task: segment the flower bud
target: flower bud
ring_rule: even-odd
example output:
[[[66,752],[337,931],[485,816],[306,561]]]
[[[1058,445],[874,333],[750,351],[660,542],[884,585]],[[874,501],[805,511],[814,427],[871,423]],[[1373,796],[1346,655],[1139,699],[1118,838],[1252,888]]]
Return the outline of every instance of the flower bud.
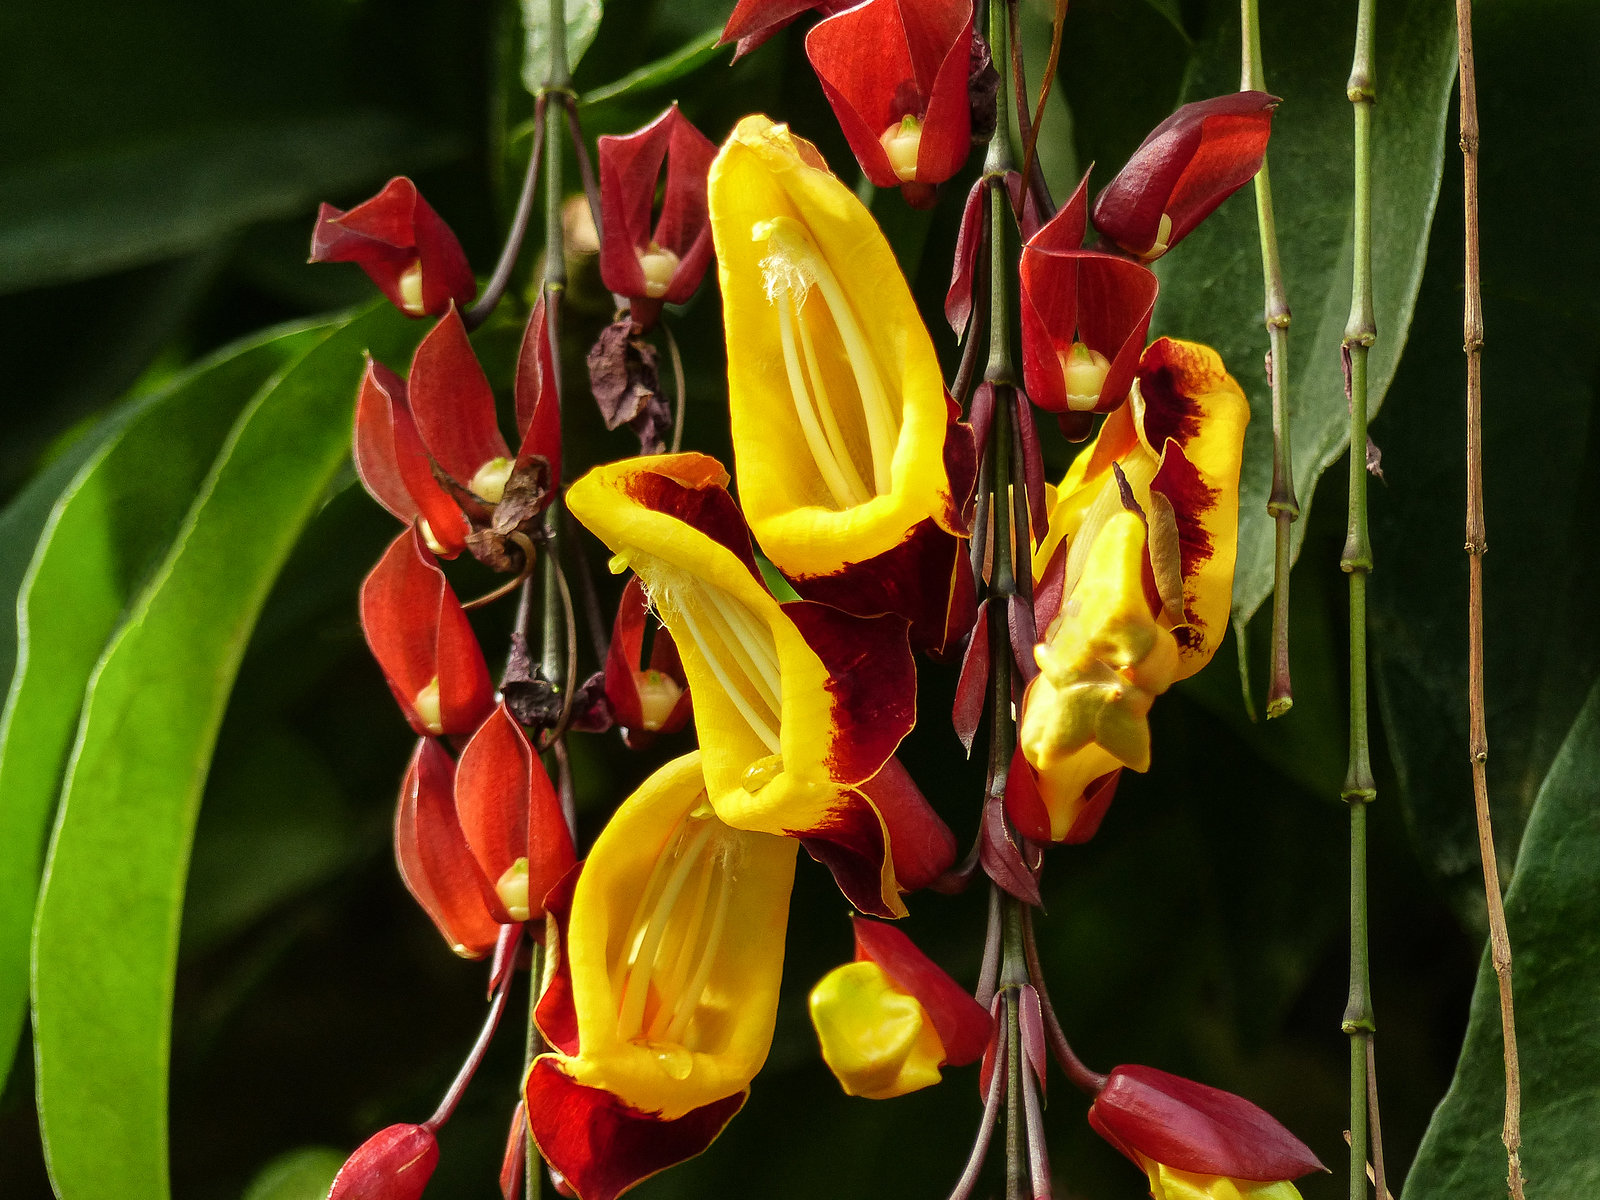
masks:
[[[880,142],[888,158],[890,167],[901,182],[913,182],[917,176],[917,158],[922,138],[922,123],[919,118],[908,114],[881,135]]]
[[[346,212],[323,203],[313,232],[310,260],[314,262],[353,262],[359,265],[391,302],[410,317],[442,314],[453,304],[465,304],[476,293],[476,283],[466,256],[452,231],[422,197],[410,179],[397,176],[376,195]]]
[[[352,1154],[336,1175],[327,1200],[418,1200],[436,1167],[439,1154],[434,1132],[424,1126],[397,1123],[375,1134]]]

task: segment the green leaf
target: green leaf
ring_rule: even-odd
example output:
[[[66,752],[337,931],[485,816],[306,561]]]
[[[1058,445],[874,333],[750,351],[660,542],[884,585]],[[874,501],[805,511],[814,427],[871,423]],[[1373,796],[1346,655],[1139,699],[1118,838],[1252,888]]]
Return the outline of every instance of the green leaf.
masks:
[[[720,26],[706,32],[673,53],[650,62],[619,79],[585,93],[579,100],[580,107],[588,107],[655,89],[684,77],[710,62],[716,57],[722,30]],[[539,0],[527,0],[536,4]]]
[[[63,794],[36,923],[32,983],[39,1107],[47,1161],[57,1193],[75,1200],[163,1200],[168,1194],[167,1063],[180,913],[190,842],[216,733],[249,634],[275,576],[348,455],[353,392],[366,350],[391,361],[405,356],[422,330],[385,305],[324,340],[256,398],[234,426],[170,551],[98,665],[90,685]]]
[[[0,726],[0,894],[0,1078],[6,1074],[21,1026],[28,989],[28,946],[48,825],[91,671],[131,600],[171,541],[230,426],[247,401],[269,377],[328,334],[329,326],[282,330],[221,351],[161,391],[114,414],[41,476],[35,487],[52,486],[58,495],[39,531],[26,528],[25,514],[38,505],[31,488],[0,521],[0,527],[17,536],[27,569],[17,592],[18,659]],[[78,465],[67,486],[58,481],[58,467]]]
[[[1600,947],[1591,935],[1600,922],[1600,689],[1596,687],[1584,705],[1541,788],[1505,904],[1513,955],[1515,1002],[1523,1094],[1522,1157],[1530,1196],[1579,1197],[1600,1194],[1600,1160],[1593,1141],[1600,1122]],[[1500,1138],[1504,1093],[1501,1027],[1496,977],[1486,952],[1473,996],[1466,1039],[1452,1085],[1430,1124],[1405,1189],[1405,1200],[1496,1200],[1505,1196],[1506,1156]]]
[[[1309,509],[1318,477],[1345,452],[1348,420],[1339,349],[1350,306],[1352,251],[1352,107],[1344,96],[1355,17],[1350,4],[1319,1],[1262,6],[1262,37],[1268,89],[1282,96],[1269,152],[1275,209],[1289,303],[1293,312],[1289,359],[1295,485],[1304,511]],[[1443,160],[1445,127],[1455,70],[1453,10],[1432,0],[1405,0],[1385,8],[1376,30],[1378,99],[1373,122],[1372,247],[1377,339],[1368,358],[1370,409],[1376,414],[1400,360],[1421,279]],[[1250,396],[1253,419],[1247,435],[1240,501],[1240,541],[1234,588],[1234,614],[1248,620],[1273,589],[1273,523],[1264,510],[1271,480],[1270,396],[1262,366],[1267,343],[1263,320],[1263,284],[1253,189],[1246,186],[1161,262],[1162,292],[1156,316],[1156,331],[1213,345]],[[1239,78],[1238,6],[1225,6],[1209,19],[1184,95],[1186,102],[1237,90]],[[1303,515],[1293,528],[1296,555],[1308,523]]]
[[[548,84],[550,76],[552,43],[551,32],[551,3],[564,3],[566,65],[569,73],[575,69],[597,33],[602,13],[602,0],[519,0],[525,38],[522,71],[523,85],[530,94],[536,94]]]
[[[324,1147],[303,1147],[285,1153],[272,1160],[252,1181],[243,1194],[240,1200],[323,1200],[346,1156],[335,1149]]]
[[[317,200],[364,184],[403,164],[409,171],[442,159],[454,149],[452,142],[376,109],[357,110],[333,116],[291,117],[189,130],[0,170],[0,293],[94,275],[187,252],[256,220],[308,211]]]

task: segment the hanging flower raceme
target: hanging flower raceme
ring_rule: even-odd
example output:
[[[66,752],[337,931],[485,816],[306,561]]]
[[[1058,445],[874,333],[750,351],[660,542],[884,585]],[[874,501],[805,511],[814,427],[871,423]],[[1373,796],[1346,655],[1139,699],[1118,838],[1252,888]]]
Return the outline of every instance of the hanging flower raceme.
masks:
[[[1157,278],[1145,267],[1120,256],[1081,248],[1086,230],[1086,177],[1070,200],[1024,244],[1019,270],[1024,383],[1028,396],[1043,409],[1060,415],[1064,432],[1077,439],[1088,434],[1090,413],[1112,411],[1126,401],[1144,346],[1158,290]]]
[[[493,708],[493,691],[484,657],[462,607],[416,527],[400,534],[364,581],[360,593],[361,620],[368,644],[408,722],[419,735],[459,735],[472,733]]]
[[[465,304],[476,293],[476,283],[466,256],[452,231],[422,197],[410,179],[397,176],[376,195],[346,212],[325,203],[320,206],[312,240],[310,262],[356,262],[395,306],[411,317],[442,314],[453,304]]]
[[[808,600],[779,604],[762,581],[742,515],[725,488],[727,476],[719,463],[700,454],[685,454],[630,460],[598,467],[572,485],[567,497],[571,513],[613,549],[612,570],[633,569],[675,642],[692,692],[709,799],[718,817],[733,828],[797,837],[832,870],[849,898],[864,911],[897,916],[905,911],[899,892],[929,883],[954,860],[955,841],[892,755],[914,723],[915,671],[903,620],[894,616],[856,617]]]
[[[1019,749],[1034,777],[1008,789],[1008,811],[1020,830],[1035,840],[1083,841],[1093,834],[1110,796],[1108,777],[1125,766],[1144,772],[1151,762],[1147,714],[1155,696],[1208,663],[1226,633],[1237,541],[1238,483],[1249,403],[1214,351],[1196,344],[1160,339],[1144,353],[1129,404],[1108,417],[1095,442],[1076,459],[1054,498],[1046,535],[1034,559],[1041,643],[1034,652],[1040,671],[1025,693],[1019,727]]]
[[[633,319],[645,327],[653,323],[663,303],[683,303],[693,294],[711,261],[712,248],[707,215],[706,178],[716,147],[672,105],[652,123],[627,136],[602,136],[598,141],[602,223],[601,272],[606,288],[629,299]],[[660,214],[652,225],[655,196],[664,169]]]
[[[919,207],[932,206],[935,185],[953,176],[965,162],[971,147],[971,117],[968,87],[973,38],[973,5],[965,0],[867,0],[816,24],[806,37],[807,54],[863,171],[876,187],[901,187],[906,199]]]
[[[650,1175],[704,1150],[743,1104],[751,1081],[766,1059],[774,1029],[797,844],[791,839],[733,828],[716,816],[696,752],[657,770],[615,813],[572,883],[550,894],[553,933],[547,938],[556,966],[536,1015],[553,1052],[536,1059],[526,1081],[527,1119],[536,1144],[581,1200],[610,1200]]]
[[[741,500],[759,545],[802,595],[857,613],[897,612],[911,621],[918,646],[941,647],[949,631],[971,623],[961,513],[976,474],[970,428],[958,422],[945,392],[933,346],[889,246],[864,206],[827,169],[814,147],[761,115],[741,120],[711,168],[710,205],[724,299],[732,431]]]
[[[1300,1140],[1262,1109],[1239,1096],[1149,1067],[1131,1065],[1114,1068],[1089,1109],[1089,1122],[1097,1132],[1147,1174],[1153,1200],[1299,1200],[1300,1194],[1289,1180],[1326,1168]]]
[[[672,634],[663,626],[655,631],[648,666],[641,666],[644,632],[649,604],[637,577],[632,577],[625,586],[616,617],[605,670],[605,693],[617,724],[623,727],[625,740],[632,749],[644,749],[657,734],[676,732],[687,723],[692,711],[691,693]]]
[[[548,347],[542,299],[536,306],[522,341],[515,388],[516,418],[521,440],[514,458],[499,429],[493,392],[473,351],[460,315],[452,307],[416,348],[408,382],[370,359],[358,395],[354,443],[355,468],[370,494],[402,521],[418,523],[429,549],[450,558],[467,548],[496,570],[522,567],[526,550],[507,547],[507,541],[533,525],[559,486],[560,441],[553,361]]]
[[[811,990],[809,1007],[824,1059],[847,1094],[879,1099],[903,1095],[939,1082],[942,1065],[964,1065],[981,1058],[993,1028],[990,1014],[898,929],[880,922],[854,918],[856,961],[832,970]]]
[[[1120,173],[1098,194],[1092,219],[1098,230],[1124,249],[1147,262],[1157,258],[1183,238],[1231,194],[1253,178],[1264,159],[1277,98],[1261,92],[1245,91],[1184,105],[1147,137]]]

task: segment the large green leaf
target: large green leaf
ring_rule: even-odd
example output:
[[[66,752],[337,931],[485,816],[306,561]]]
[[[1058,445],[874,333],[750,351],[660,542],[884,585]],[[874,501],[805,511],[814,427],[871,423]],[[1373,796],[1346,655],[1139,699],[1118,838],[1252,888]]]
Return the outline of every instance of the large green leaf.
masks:
[[[1514,956],[1514,983],[1523,1094],[1523,1160],[1530,1196],[1577,1198],[1600,1194],[1600,1154],[1594,1138],[1600,1119],[1600,949],[1591,934],[1600,926],[1600,687],[1582,709],[1539,793],[1505,906]],[[1454,1081],[1432,1121],[1404,1191],[1404,1200],[1497,1200],[1505,1195],[1506,1155],[1499,1139],[1503,1104],[1502,1044],[1497,982],[1486,953],[1473,996],[1468,1031]]]
[[[402,164],[410,171],[437,161],[452,149],[450,142],[382,111],[357,109],[334,116],[294,117],[185,130],[109,149],[98,146],[81,154],[0,169],[0,293],[85,276],[184,253],[254,221],[308,210],[319,198],[363,184]]]
[[[527,92],[536,93],[549,82],[552,46],[552,0],[519,0],[524,32],[522,79]],[[554,0],[563,5],[565,58],[569,72],[575,69],[597,33],[602,13],[602,0]]]
[[[115,414],[79,444],[92,458],[68,451],[0,521],[0,530],[26,540],[16,548],[28,565],[16,592],[18,665],[0,724],[0,917],[0,1079],[6,1073],[23,1019],[27,993],[28,946],[46,834],[90,673],[129,603],[175,535],[231,423],[266,379],[327,335],[329,326],[280,330],[218,353],[164,390]],[[27,524],[37,486],[51,486],[59,497],[36,526]],[[78,469],[62,481],[58,467],[76,464]]]
[[[405,356],[421,330],[385,305],[326,339],[256,398],[235,425],[164,561],[101,660],[91,680],[51,847],[35,930],[33,988],[38,1098],[48,1164],[58,1194],[71,1200],[162,1199],[168,1194],[167,1061],[179,921],[191,836],[215,736],[248,636],[274,577],[348,455],[351,397],[366,349],[389,360]]]
[[[1295,481],[1303,509],[1308,508],[1318,477],[1344,453],[1348,420],[1340,363],[1340,345],[1350,306],[1352,251],[1352,107],[1344,96],[1356,15],[1348,2],[1309,1],[1260,5],[1267,86],[1284,100],[1275,117],[1270,153],[1275,209],[1289,301],[1294,314],[1289,353]],[[1400,360],[1422,274],[1443,159],[1445,123],[1455,71],[1453,10],[1435,0],[1402,0],[1380,11],[1376,32],[1378,101],[1373,124],[1373,271],[1378,339],[1369,356],[1370,405],[1376,413]],[[1247,620],[1273,589],[1273,526],[1264,509],[1271,481],[1270,397],[1261,365],[1266,350],[1260,253],[1252,188],[1235,195],[1162,262],[1162,292],[1156,316],[1157,331],[1208,343],[1218,350],[1251,398],[1253,418],[1246,442],[1234,600],[1235,614]],[[1238,5],[1213,5],[1183,97],[1193,101],[1237,89],[1239,78]],[[1304,539],[1305,519],[1295,525],[1295,553]]]
[[[322,1200],[327,1194],[333,1178],[344,1161],[345,1155],[339,1151],[325,1147],[306,1147],[284,1153],[264,1167],[252,1181],[241,1200]]]
[[[697,70],[716,58],[722,30],[720,26],[706,32],[674,52],[644,65],[621,78],[585,93],[579,100],[580,107],[589,107],[620,98],[631,97],[665,86]]]

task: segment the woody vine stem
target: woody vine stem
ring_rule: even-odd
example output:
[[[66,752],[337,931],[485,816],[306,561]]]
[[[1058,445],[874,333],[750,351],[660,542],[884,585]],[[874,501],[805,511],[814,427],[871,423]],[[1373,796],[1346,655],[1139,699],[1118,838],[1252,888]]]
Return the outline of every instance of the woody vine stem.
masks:
[[[1349,496],[1347,538],[1339,564],[1349,577],[1350,757],[1341,794],[1350,812],[1350,971],[1348,1000],[1341,1027],[1350,1038],[1350,1199],[1361,1200],[1367,1195],[1366,1175],[1370,1143],[1374,1187],[1378,1200],[1387,1200],[1376,1099],[1373,1042],[1375,1028],[1368,962],[1366,817],[1376,790],[1371,768],[1368,729],[1366,584],[1374,562],[1367,521],[1368,355],[1376,336],[1372,282],[1371,225],[1371,128],[1376,96],[1373,50],[1374,0],[1359,0],[1353,67],[1346,89],[1354,114],[1354,246],[1351,308],[1341,347],[1350,409],[1349,444]]]

